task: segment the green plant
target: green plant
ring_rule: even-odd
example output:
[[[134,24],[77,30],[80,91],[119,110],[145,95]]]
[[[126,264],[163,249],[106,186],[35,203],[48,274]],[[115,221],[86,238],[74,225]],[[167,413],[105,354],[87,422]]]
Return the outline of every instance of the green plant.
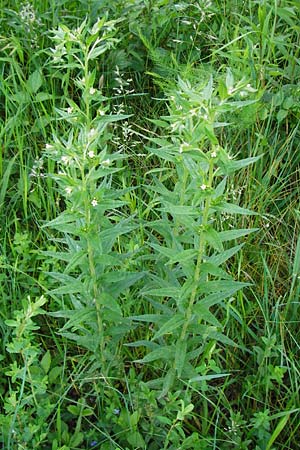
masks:
[[[67,98],[69,105],[65,110],[57,109],[59,116],[64,123],[69,124],[60,130],[60,134],[53,135],[53,143],[47,143],[46,148],[47,157],[56,160],[58,171],[52,176],[57,183],[61,200],[64,204],[63,213],[43,226],[60,231],[64,237],[60,240],[62,248],[59,252],[46,251],[43,255],[64,261],[65,267],[59,272],[48,273],[60,286],[50,290],[50,294],[64,308],[51,315],[68,319],[60,331],[61,335],[76,342],[96,355],[104,374],[118,361],[119,342],[131,326],[123,317],[118,297],[144,274],[123,269],[131,255],[126,253],[120,255],[119,237],[135,229],[136,225],[120,209],[127,204],[123,197],[133,188],[117,189],[114,183],[114,175],[122,170],[122,160],[127,157],[120,150],[110,154],[110,141],[113,137],[109,126],[118,120],[127,119],[127,115],[114,115],[109,112],[109,104],[96,83],[96,71],[93,65],[97,58],[112,47],[116,41],[116,22],[109,22],[104,19],[100,20],[90,29],[85,20],[77,30],[73,31],[61,26],[54,34],[56,45],[54,52],[54,62],[57,67],[64,67],[66,58],[70,70],[77,73],[75,83],[77,88],[76,99]]]

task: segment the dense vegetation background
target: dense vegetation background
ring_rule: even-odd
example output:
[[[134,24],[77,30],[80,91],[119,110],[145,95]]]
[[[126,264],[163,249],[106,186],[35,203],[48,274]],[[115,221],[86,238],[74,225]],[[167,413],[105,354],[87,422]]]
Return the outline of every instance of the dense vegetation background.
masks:
[[[25,2],[1,0],[0,109],[1,144],[0,163],[0,338],[0,442],[5,450],[37,449],[54,450],[96,449],[107,450],[252,449],[269,450],[298,448],[300,431],[299,374],[299,279],[300,275],[299,204],[300,29],[298,0],[181,0],[50,0]]]

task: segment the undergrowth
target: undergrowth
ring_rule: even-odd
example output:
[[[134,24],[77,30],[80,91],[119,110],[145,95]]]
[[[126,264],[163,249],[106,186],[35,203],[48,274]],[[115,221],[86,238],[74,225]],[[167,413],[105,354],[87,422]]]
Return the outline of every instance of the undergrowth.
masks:
[[[0,442],[4,450],[22,449],[69,450],[81,449],[118,450],[240,449],[273,450],[298,448],[299,428],[299,279],[300,275],[299,202],[299,9],[296,1],[199,1],[148,0],[16,2],[1,0],[0,128],[1,140],[0,167],[0,300],[1,360],[0,381]]]

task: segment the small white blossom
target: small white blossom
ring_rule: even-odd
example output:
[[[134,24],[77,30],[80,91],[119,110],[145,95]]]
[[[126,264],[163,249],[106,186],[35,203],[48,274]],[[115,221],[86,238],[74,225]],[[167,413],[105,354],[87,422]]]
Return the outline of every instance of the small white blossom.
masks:
[[[95,156],[95,154],[93,150],[90,150],[88,153],[89,158],[94,158]]]
[[[99,108],[98,112],[100,116],[104,116],[105,115],[105,111],[100,109]]]
[[[91,202],[91,204],[94,208],[95,207],[98,205],[98,201],[94,198]]]
[[[45,148],[47,150],[53,149],[53,145],[46,143]]]
[[[200,187],[201,190],[206,190],[207,186],[208,185],[202,184]]]
[[[69,157],[64,155],[64,156],[61,157],[61,162],[67,165],[68,164],[69,164],[71,160],[70,159]]]
[[[69,196],[72,192],[72,188],[70,187],[66,187],[65,190],[65,191]]]
[[[94,95],[96,93],[96,89],[92,87],[92,89],[91,87],[89,91],[90,95]]]
[[[97,131],[97,130],[93,128],[91,129],[90,130],[88,134],[88,137],[91,138],[92,138],[96,135]]]
[[[73,110],[73,108],[72,107],[68,107],[67,109],[67,113],[70,114],[72,114]]]
[[[215,152],[214,150],[211,154],[211,158],[216,158],[217,156],[216,150]]]
[[[19,13],[21,20],[28,23],[32,23],[35,22],[36,18],[35,11],[32,5],[28,2],[26,2],[21,8]]]
[[[184,142],[180,145],[179,149],[179,153],[183,153],[184,149],[185,149],[189,148],[189,144],[185,142]]]
[[[107,160],[102,161],[101,165],[105,167],[108,167],[109,166],[111,162],[110,159],[105,159]]]

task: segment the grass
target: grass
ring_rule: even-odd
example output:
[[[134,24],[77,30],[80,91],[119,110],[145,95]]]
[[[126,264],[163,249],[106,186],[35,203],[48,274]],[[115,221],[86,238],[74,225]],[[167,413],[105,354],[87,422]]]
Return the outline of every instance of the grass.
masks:
[[[256,2],[216,1],[156,1],[16,2],[1,0],[0,115],[1,152],[0,157],[0,304],[1,360],[0,379],[0,443],[5,450],[20,449],[70,450],[95,448],[100,450],[259,449],[293,449],[298,446],[299,424],[299,189],[299,13],[295,1]]]

